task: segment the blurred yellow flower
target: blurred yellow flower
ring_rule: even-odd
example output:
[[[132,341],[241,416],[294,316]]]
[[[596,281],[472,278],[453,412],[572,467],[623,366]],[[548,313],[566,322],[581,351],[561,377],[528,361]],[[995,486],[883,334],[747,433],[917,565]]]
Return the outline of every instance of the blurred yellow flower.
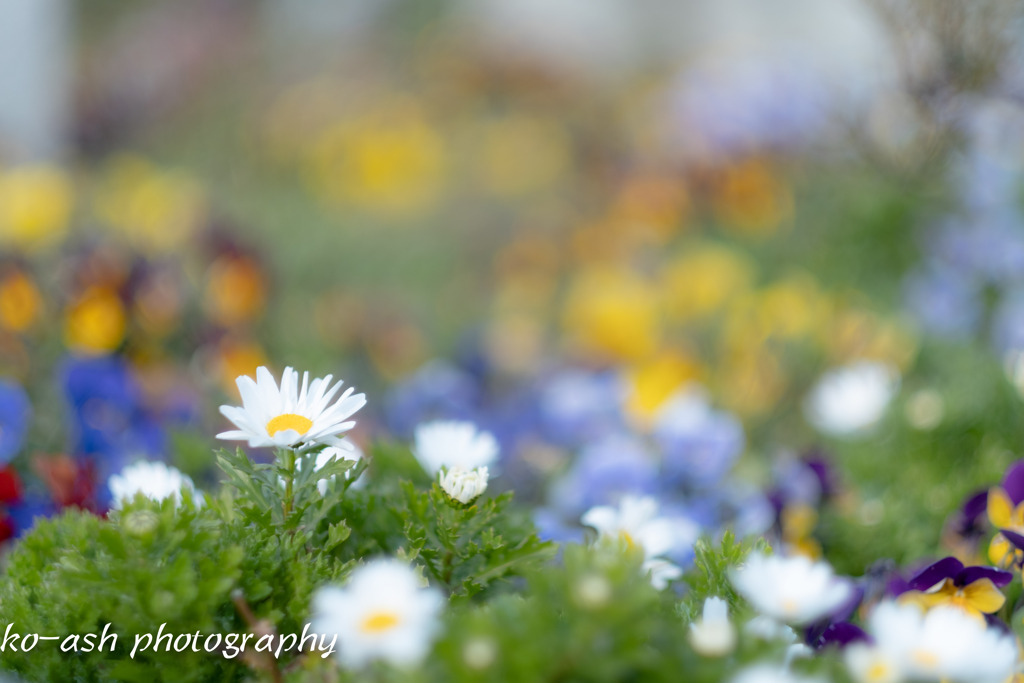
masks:
[[[513,198],[557,186],[565,177],[571,158],[570,140],[564,127],[560,122],[522,114],[516,114],[484,122],[477,147],[476,174],[479,181],[486,190],[499,197]]]
[[[126,316],[121,300],[116,291],[106,288],[94,287],[88,289],[68,307],[65,314],[64,335],[66,345],[75,352],[90,355],[100,355],[114,351],[123,341],[126,330]]]
[[[828,300],[820,291],[815,281],[809,276],[799,274],[789,276],[764,288],[758,293],[755,301],[756,313],[765,332],[773,337],[790,338],[807,337],[826,327],[829,319],[830,307]]]
[[[627,369],[627,380],[631,389],[627,399],[626,408],[630,415],[642,425],[648,425],[666,400],[685,384],[701,378],[700,368],[695,360],[685,353],[678,351],[662,351],[657,354],[632,366]]]
[[[636,361],[651,355],[657,348],[662,334],[657,289],[648,281],[625,269],[590,268],[577,275],[570,289],[565,306],[564,321],[570,344],[585,353],[616,361]]]
[[[213,262],[207,271],[203,302],[205,311],[210,318],[223,326],[232,327],[249,322],[262,313],[266,298],[266,286],[260,266],[247,256],[233,254],[225,254]]]
[[[842,308],[835,314],[826,339],[827,350],[831,359],[838,363],[843,363],[860,358],[880,361],[892,364],[901,369],[906,369],[917,354],[917,340],[910,326],[902,323],[898,320],[887,319],[865,310],[854,308]]]
[[[37,319],[41,311],[43,302],[41,295],[34,282],[22,270],[13,270],[0,281],[0,324],[6,329],[13,332],[23,332],[32,326]]]
[[[427,124],[415,103],[403,99],[384,103],[381,107],[354,118],[341,121],[326,129],[314,142],[307,163],[307,178],[313,189],[329,202],[349,202],[367,210],[387,214],[407,215],[431,208],[440,199],[447,164],[445,142],[439,133]]]
[[[666,313],[673,318],[683,321],[705,316],[719,310],[735,297],[749,289],[754,275],[754,266],[747,257],[727,247],[707,244],[683,249],[664,269],[662,276]]]
[[[784,506],[780,515],[781,534],[784,545],[789,552],[805,556],[812,560],[818,560],[822,554],[822,547],[812,535],[818,521],[818,513],[814,508],[805,503],[794,503]]]
[[[4,244],[28,250],[43,248],[59,241],[67,232],[74,201],[74,193],[71,180],[61,169],[48,166],[26,166],[13,168],[0,173],[0,240]]]
[[[94,202],[95,215],[103,225],[114,230],[131,245],[145,252],[168,252],[185,244],[200,225],[205,215],[205,202],[201,189],[195,181],[183,173],[171,170],[165,170],[138,156],[123,154],[108,161],[102,171]]]
[[[236,380],[243,375],[254,376],[258,367],[267,365],[266,355],[261,347],[255,342],[249,339],[228,337],[220,342],[212,359],[213,372],[212,376],[216,378],[222,390],[228,395],[238,395],[238,390]]]
[[[779,362],[774,353],[754,343],[748,349],[731,354],[722,361],[719,373],[715,379],[714,386],[725,407],[744,417],[761,415],[773,408],[786,389],[787,381]]]
[[[719,182],[715,187],[712,200],[716,214],[726,228],[746,236],[764,236],[774,233],[793,214],[793,198],[789,186],[773,167],[763,160],[752,158],[727,167],[723,171]]]
[[[633,241],[663,246],[684,224],[689,207],[689,194],[682,179],[671,175],[648,173],[629,178],[616,195],[610,211],[612,224],[630,235]]]

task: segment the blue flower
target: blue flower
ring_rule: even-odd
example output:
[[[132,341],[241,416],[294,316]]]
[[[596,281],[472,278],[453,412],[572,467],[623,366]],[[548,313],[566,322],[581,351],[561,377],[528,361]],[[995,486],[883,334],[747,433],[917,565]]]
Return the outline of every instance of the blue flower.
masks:
[[[663,452],[663,473],[668,483],[689,488],[709,488],[719,483],[745,448],[745,437],[739,421],[728,413],[712,409],[703,393],[698,390],[688,390],[673,397],[662,410],[654,427],[654,436]]]
[[[656,461],[639,440],[627,434],[615,434],[604,437],[582,451],[569,471],[555,483],[552,493],[551,502],[568,516],[577,516],[587,509],[599,505],[615,504],[625,494],[643,495],[655,493],[658,489],[659,475]]]
[[[575,370],[557,373],[538,390],[540,428],[544,437],[552,443],[566,447],[578,446],[617,429],[622,425],[622,414],[621,410],[624,388],[620,378],[614,372],[592,373]]]
[[[6,464],[16,455],[21,448],[28,430],[31,417],[31,405],[25,392],[20,386],[10,381],[0,380],[0,464]]]
[[[441,361],[434,361],[425,365],[393,390],[386,404],[386,419],[392,433],[401,438],[410,438],[416,426],[422,422],[443,419],[482,422],[476,408],[482,401],[482,392],[474,377],[455,366]]]
[[[908,309],[926,331],[949,338],[962,338],[973,334],[980,322],[982,303],[979,288],[952,268],[939,266],[916,272],[905,281],[904,298]]]

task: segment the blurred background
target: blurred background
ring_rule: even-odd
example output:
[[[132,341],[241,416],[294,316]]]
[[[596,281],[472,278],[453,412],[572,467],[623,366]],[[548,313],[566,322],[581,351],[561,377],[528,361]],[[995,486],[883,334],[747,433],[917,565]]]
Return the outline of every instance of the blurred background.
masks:
[[[1024,13],[1010,0],[714,0],[233,0],[157,2],[6,0],[0,6],[0,325],[0,455],[9,463],[0,480],[8,536],[65,504],[106,510],[106,478],[137,457],[165,459],[209,483],[218,404],[238,402],[233,380],[262,364],[336,374],[367,393],[370,402],[355,441],[407,440],[417,422],[435,418],[470,419],[497,434],[504,450],[500,484],[539,506],[538,522],[551,537],[571,537],[580,511],[628,491],[654,492],[709,529],[728,523],[753,531],[772,529],[793,546],[841,548],[837,565],[864,568],[871,536],[895,557],[936,547],[944,519],[971,488],[996,482],[1021,442],[1018,386],[1024,386],[1024,238],[1020,183],[1024,162]],[[835,417],[811,392],[825,372],[840,368],[884,368],[881,387],[854,373]],[[898,541],[878,541],[880,527],[911,524]],[[848,482],[840,496],[826,468]]]

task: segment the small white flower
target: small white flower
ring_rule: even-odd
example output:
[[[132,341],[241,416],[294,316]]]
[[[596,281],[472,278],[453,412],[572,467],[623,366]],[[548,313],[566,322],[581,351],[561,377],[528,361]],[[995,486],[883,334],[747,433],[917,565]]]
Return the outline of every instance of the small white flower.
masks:
[[[619,507],[597,506],[587,511],[581,518],[582,523],[597,529],[600,539],[625,542],[629,547],[638,547],[643,551],[645,559],[643,567],[650,574],[652,583],[659,590],[667,586],[668,582],[682,575],[681,569],[661,556],[692,546],[699,532],[696,524],[684,518],[670,518],[658,516],[658,502],[652,497],[625,496],[621,499]]]
[[[792,628],[770,617],[763,615],[758,615],[751,619],[744,625],[743,629],[745,633],[760,640],[771,641],[781,641],[791,645],[796,642],[797,636]]]
[[[319,589],[313,599],[313,629],[317,634],[338,635],[337,655],[347,667],[358,668],[378,659],[400,666],[415,666],[426,656],[439,627],[439,616],[444,600],[439,590],[422,587],[420,579],[414,569],[396,560],[378,558],[356,569],[344,587],[329,586]]]
[[[191,478],[180,471],[161,462],[147,461],[139,461],[126,467],[118,474],[112,475],[108,481],[108,487],[111,493],[113,508],[120,508],[124,503],[132,500],[138,492],[149,498],[158,501],[171,497],[180,505],[182,498],[181,490],[183,487],[189,490],[197,504],[201,504],[201,498],[196,495],[197,491]]]
[[[468,471],[456,466],[446,470],[442,470],[439,474],[439,484],[446,494],[458,502],[466,504],[476,499],[486,490],[488,481],[488,468],[484,466]]]
[[[962,682],[994,683],[1009,680],[1014,670],[1019,653],[1014,638],[1004,634],[954,607],[940,606],[925,613],[916,605],[889,601],[878,605],[868,619],[868,630],[875,638],[874,650],[857,651],[847,656],[847,665],[859,680],[880,681],[884,679],[861,676],[866,663],[872,659],[885,666],[876,669],[875,674],[883,670],[897,680],[908,679],[948,680]]]
[[[728,618],[728,603],[723,599],[716,597],[707,597],[704,603],[702,618],[690,625],[689,642],[697,653],[709,657],[719,657],[724,656],[732,652],[736,646],[737,636],[736,628]]]
[[[444,467],[451,468],[458,467],[468,471],[481,467],[488,467],[494,464],[498,456],[499,446],[493,435],[488,432],[480,430],[471,422],[447,421],[439,421],[419,425],[415,431],[415,455],[425,471],[434,476]]]
[[[903,680],[905,675],[901,662],[895,660],[889,651],[877,646],[859,642],[848,645],[843,652],[845,663],[853,679],[859,683],[896,683]]]
[[[896,371],[888,365],[870,361],[861,361],[830,371],[821,378],[812,390],[804,404],[805,415],[814,427],[820,431],[833,436],[842,437],[856,436],[867,432],[881,419],[899,387],[899,377]]]
[[[766,664],[756,664],[743,670],[731,679],[729,683],[825,683],[819,678],[813,678],[796,675],[791,673],[782,666]]]
[[[834,575],[831,566],[824,562],[814,562],[803,556],[784,557],[752,554],[743,566],[730,572],[730,577],[734,586],[759,613],[786,623],[804,626],[832,613],[852,596],[852,586],[848,580]]]
[[[331,386],[331,375],[309,381],[309,372],[303,373],[300,389],[298,373],[290,367],[285,368],[279,388],[267,367],[259,367],[254,380],[247,376],[237,377],[237,383],[243,402],[243,407],[221,405],[220,410],[238,429],[219,433],[216,438],[227,440],[248,440],[250,447],[277,447],[302,448],[323,444],[350,450],[350,445],[338,437],[356,425],[349,418],[367,403],[364,394],[354,394],[351,387],[335,400],[336,395],[344,382],[339,381]]]

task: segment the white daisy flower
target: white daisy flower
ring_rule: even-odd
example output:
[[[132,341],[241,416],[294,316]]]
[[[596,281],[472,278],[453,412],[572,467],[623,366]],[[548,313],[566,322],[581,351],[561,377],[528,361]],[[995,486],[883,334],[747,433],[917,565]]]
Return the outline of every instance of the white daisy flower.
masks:
[[[731,653],[735,648],[737,640],[737,632],[728,615],[728,603],[720,597],[707,597],[704,602],[702,618],[690,624],[689,642],[697,653],[707,657],[720,657]]]
[[[359,668],[374,660],[383,660],[399,666],[415,666],[426,656],[439,627],[439,614],[445,600],[437,589],[422,587],[420,577],[408,565],[392,559],[376,559],[356,569],[344,587],[329,586],[319,589],[313,599],[313,628],[316,633],[330,635],[337,634],[339,646],[336,654],[347,667]]]
[[[775,555],[769,556],[757,553],[750,555],[744,565],[729,572],[734,587],[759,613],[788,624],[807,625],[833,612],[851,597],[853,589],[849,580],[835,576],[830,565],[824,562],[814,562],[803,556],[784,557]]]
[[[821,432],[838,437],[851,437],[866,433],[881,419],[899,387],[899,375],[893,368],[885,364],[869,361],[860,361],[850,365],[830,371],[821,378],[809,394],[804,405],[804,412],[810,423]]]
[[[1014,638],[997,630],[953,607],[940,606],[925,613],[916,605],[888,601],[878,605],[868,619],[868,629],[875,639],[875,646],[863,646],[846,656],[847,664],[855,678],[880,683],[884,680],[946,680],[964,682],[994,683],[1009,680],[1013,674],[1019,654]],[[866,675],[873,672],[886,674],[876,677]],[[866,667],[873,662],[875,669]]]
[[[477,498],[486,490],[489,476],[487,467],[483,466],[467,471],[458,466],[439,472],[439,483],[442,489],[452,498],[463,504],[469,503]]]
[[[597,506],[587,511],[581,518],[582,523],[597,529],[600,539],[625,542],[629,547],[639,547],[645,555],[644,569],[650,573],[653,586],[661,590],[670,582],[682,575],[681,569],[661,556],[692,546],[699,533],[698,526],[688,519],[661,517],[658,513],[658,502],[652,497],[623,496],[618,508],[607,506]]]
[[[118,474],[112,475],[108,480],[108,487],[110,491],[114,508],[121,508],[125,502],[131,501],[138,492],[155,501],[161,501],[167,498],[173,498],[179,506],[183,498],[181,492],[183,487],[189,490],[197,504],[201,504],[202,499],[196,495],[197,491],[191,478],[180,471],[161,462],[140,460],[126,467]]]
[[[332,375],[309,382],[309,372],[303,373],[301,389],[297,372],[290,367],[285,368],[279,388],[267,367],[259,367],[254,380],[248,376],[239,376],[237,383],[243,402],[243,407],[221,406],[219,411],[239,429],[218,433],[217,438],[228,440],[248,440],[250,447],[271,447],[302,448],[324,444],[350,450],[350,445],[338,437],[355,426],[355,422],[347,419],[366,404],[365,394],[354,394],[351,387],[335,400],[335,396],[344,382],[339,381],[331,386]]]
[[[497,440],[488,432],[480,430],[471,422],[449,421],[437,421],[419,425],[415,431],[415,444],[414,453],[424,470],[434,476],[444,467],[450,468],[459,467],[466,471],[493,465],[498,457],[499,448]]]

